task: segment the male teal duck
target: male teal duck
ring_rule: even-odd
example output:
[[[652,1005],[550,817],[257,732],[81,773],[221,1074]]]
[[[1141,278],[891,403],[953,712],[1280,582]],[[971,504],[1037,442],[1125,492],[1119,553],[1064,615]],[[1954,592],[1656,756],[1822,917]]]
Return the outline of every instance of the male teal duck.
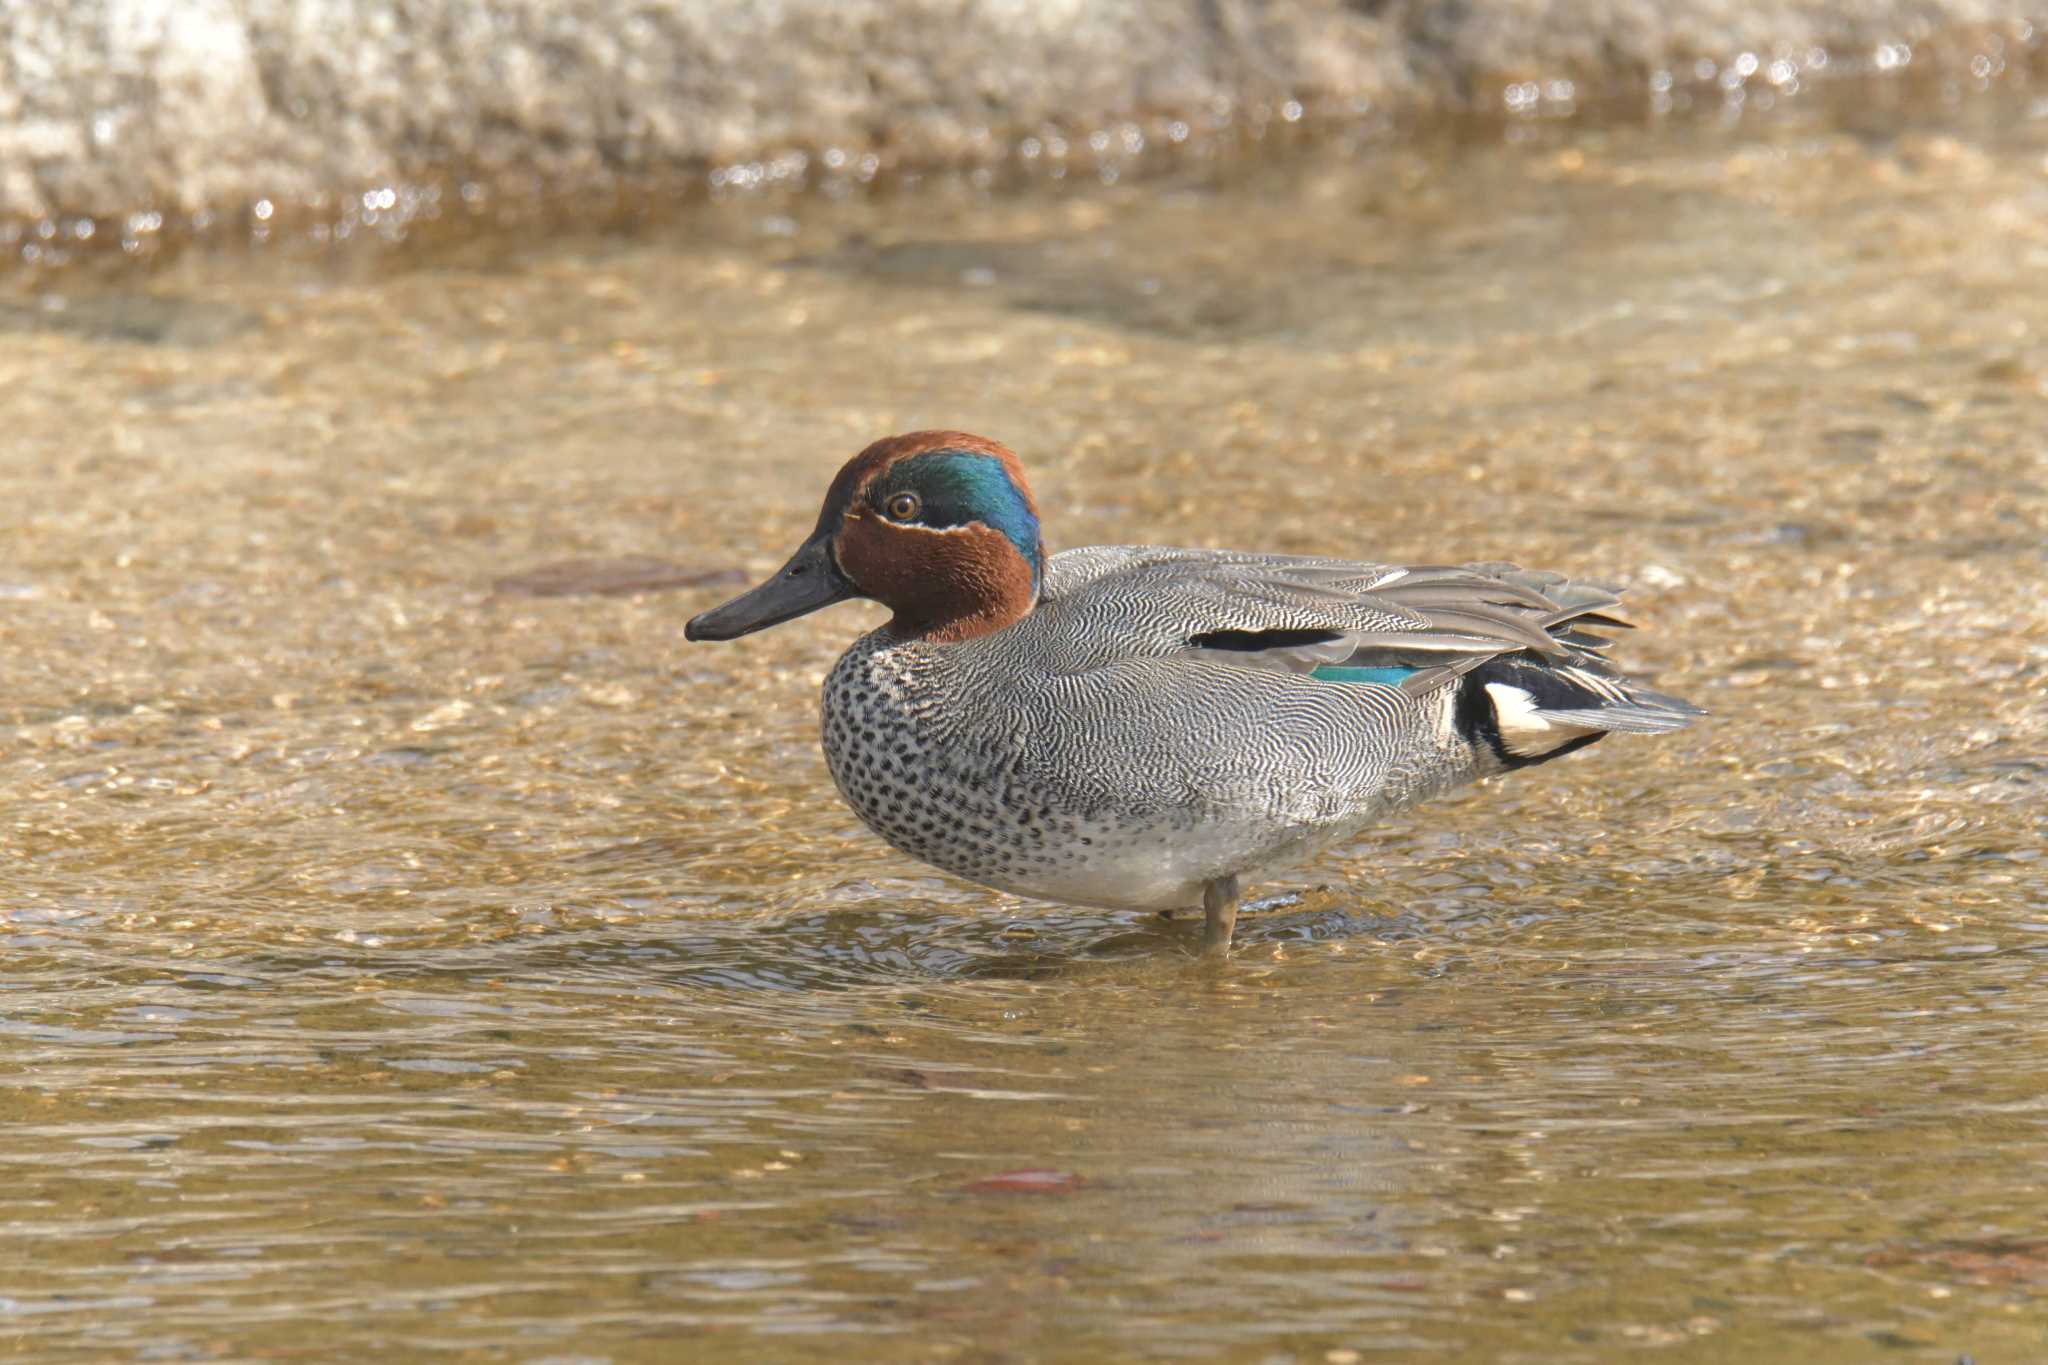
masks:
[[[895,614],[844,653],[823,686],[823,746],[839,790],[873,832],[907,855],[974,882],[1044,900],[1108,908],[1205,911],[1205,946],[1227,952],[1244,879],[1347,838],[1385,813],[1481,777],[1553,761],[1612,732],[1671,732],[1702,713],[1693,705],[1628,682],[1599,657],[1613,592],[1509,565],[1401,566],[1309,557],[1142,546],[1086,547],[1047,556],[1020,462],[1003,444],[959,431],[920,431],[879,440],[854,456],[833,479],[813,533],[772,579],[687,623],[689,640],[730,640],[850,598],[875,599]]]

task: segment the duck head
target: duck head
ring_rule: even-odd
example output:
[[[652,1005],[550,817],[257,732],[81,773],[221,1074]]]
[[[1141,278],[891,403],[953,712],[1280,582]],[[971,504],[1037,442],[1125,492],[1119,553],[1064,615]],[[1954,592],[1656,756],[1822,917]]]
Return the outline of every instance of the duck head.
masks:
[[[970,639],[1007,626],[1030,612],[1038,601],[1044,565],[1037,512],[1016,456],[1000,443],[958,431],[919,431],[878,440],[855,456],[834,477],[812,534],[773,578],[688,622],[684,633],[689,640],[728,640],[787,621],[850,597],[875,600],[895,612],[887,629],[902,637],[948,642]]]

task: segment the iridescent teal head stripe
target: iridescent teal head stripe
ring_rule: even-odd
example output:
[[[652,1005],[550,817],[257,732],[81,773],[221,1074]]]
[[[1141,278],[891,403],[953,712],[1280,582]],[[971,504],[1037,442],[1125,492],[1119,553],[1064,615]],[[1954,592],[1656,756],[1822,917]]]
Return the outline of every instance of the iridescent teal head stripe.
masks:
[[[1044,558],[1039,522],[1028,499],[1000,460],[986,453],[949,447],[928,451],[898,461],[876,480],[869,497],[879,505],[899,491],[914,491],[923,502],[918,522],[938,529],[979,522],[1004,534],[1031,567],[1034,597],[1041,587]]]

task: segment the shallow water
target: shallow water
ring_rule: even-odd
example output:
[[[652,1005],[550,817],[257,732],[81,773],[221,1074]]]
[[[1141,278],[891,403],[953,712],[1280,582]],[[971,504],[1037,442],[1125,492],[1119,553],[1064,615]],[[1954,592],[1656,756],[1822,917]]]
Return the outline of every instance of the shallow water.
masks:
[[[873,200],[733,203],[647,235],[383,256],[189,255],[152,274],[23,282],[0,314],[7,536],[0,544],[1,1115],[0,1342],[47,1359],[467,1354],[483,1359],[1089,1358],[1599,1360],[1657,1347],[1676,1360],[2023,1360],[2048,1354],[2048,868],[2048,461],[2048,122],[2014,106],[1949,125],[1585,131],[1311,151],[1266,169],[995,200],[956,186]],[[815,744],[818,681],[875,609],[846,606],[728,647],[684,645],[682,621],[781,561],[842,457],[878,433],[955,425],[1006,438],[1030,467],[1054,547],[1129,538],[1418,560],[1510,558],[1631,586],[1623,663],[1715,713],[1675,738],[1627,738],[1413,813],[1264,892],[1228,971],[1200,967],[1185,926],[1025,904],[943,879],[880,847],[836,801]]]

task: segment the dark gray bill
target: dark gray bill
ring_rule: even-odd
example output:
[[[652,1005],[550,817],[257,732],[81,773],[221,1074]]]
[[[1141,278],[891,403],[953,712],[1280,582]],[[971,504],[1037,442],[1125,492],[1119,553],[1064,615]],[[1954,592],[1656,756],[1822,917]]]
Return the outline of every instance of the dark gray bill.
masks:
[[[831,555],[828,536],[814,534],[772,578],[736,598],[690,620],[684,629],[687,640],[729,640],[782,623],[832,604],[858,596],[858,589],[840,572]]]

